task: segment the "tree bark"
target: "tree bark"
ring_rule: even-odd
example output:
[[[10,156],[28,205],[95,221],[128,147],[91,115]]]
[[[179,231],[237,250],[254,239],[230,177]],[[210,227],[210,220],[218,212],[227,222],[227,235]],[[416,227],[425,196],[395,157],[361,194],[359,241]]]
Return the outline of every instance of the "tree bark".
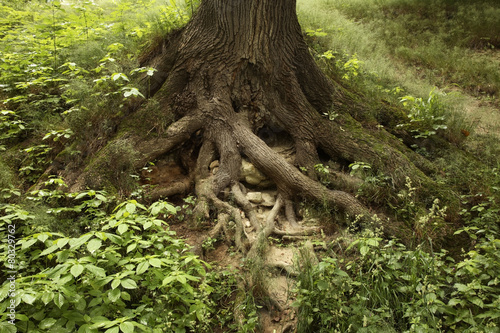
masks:
[[[242,156],[247,158],[276,185],[285,202],[286,214],[293,226],[297,226],[291,205],[295,198],[308,198],[329,203],[352,217],[361,216],[367,218],[373,213],[344,188],[327,188],[317,181],[313,167],[320,162],[320,151],[346,165],[358,161],[369,163],[375,171],[392,175],[396,186],[403,185],[407,175],[417,184],[432,183],[416,164],[426,170],[426,162],[385,130],[369,131],[349,115],[367,112],[369,107],[359,98],[325,76],[316,64],[303,38],[293,0],[204,0],[187,26],[161,39],[143,55],[141,66],[154,66],[157,70],[147,85],[146,95],[160,106],[159,112],[173,115],[174,121],[164,132],[151,130],[148,134],[126,134],[125,139],[136,148],[133,166],[138,168],[176,149],[196,136],[201,138],[195,150],[197,162],[187,171],[194,173],[195,191],[200,200],[195,212],[198,218],[208,217],[211,204],[235,218],[236,212],[226,204],[222,204],[217,196],[226,188],[232,188],[239,206],[251,216],[253,228],[260,228],[245,200],[241,199],[239,176]],[[295,158],[292,164],[265,143],[258,135],[263,128],[290,137],[294,142]],[[210,173],[209,166],[214,159],[220,160],[217,174]],[[324,117],[324,113],[332,110],[340,115],[332,121]],[[95,178],[84,172],[82,177]],[[77,184],[85,184],[85,179],[80,179]],[[102,159],[95,159],[93,163],[101,163]],[[132,123],[138,120],[131,114]],[[307,170],[305,174],[298,169]]]

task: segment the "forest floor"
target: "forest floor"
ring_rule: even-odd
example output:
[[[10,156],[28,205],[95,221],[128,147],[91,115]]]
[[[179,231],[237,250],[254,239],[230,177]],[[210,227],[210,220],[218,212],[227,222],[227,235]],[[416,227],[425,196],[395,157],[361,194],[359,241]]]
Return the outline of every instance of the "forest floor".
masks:
[[[322,48],[334,50],[334,54],[356,56],[360,62],[360,72],[374,73],[377,80],[402,88],[404,94],[425,96],[432,89],[437,88],[439,92],[447,95],[444,99],[448,105],[458,113],[465,115],[467,121],[473,125],[475,134],[490,134],[500,137],[500,103],[498,97],[487,92],[481,92],[481,87],[470,86],[462,82],[456,83],[446,77],[461,76],[468,71],[472,78],[484,75],[478,71],[481,66],[464,69],[462,74],[456,66],[449,63],[464,61],[468,66],[468,60],[472,64],[488,64],[494,70],[500,71],[500,48],[489,46],[481,48],[464,48],[457,51],[460,55],[455,59],[456,49],[439,43],[422,46],[423,50],[431,55],[418,54],[418,47],[414,45],[411,57],[406,58],[397,54],[390,38],[386,38],[382,32],[377,30],[387,24],[385,33],[393,34],[396,39],[411,43],[425,43],[425,39],[419,29],[426,30],[431,27],[424,28],[425,23],[415,31],[398,31],[387,21],[388,17],[380,18],[383,14],[369,14],[370,6],[391,6],[390,2],[384,3],[370,1],[362,6],[367,8],[352,9],[360,4],[355,0],[347,0],[340,2],[328,0],[298,0],[297,5],[299,16],[304,29],[311,31],[317,29],[326,35],[318,38]],[[397,22],[405,20],[407,16],[402,15],[394,17],[394,25],[403,30],[405,23],[416,24],[415,22]],[[443,63],[434,63],[429,59],[434,52],[441,55]],[[443,35],[435,34],[438,40],[454,37],[446,36],[446,29]],[[422,64],[413,59],[422,57]],[[488,83],[488,87],[494,86],[494,83]],[[415,17],[408,15],[409,21]]]
[[[443,88],[447,94],[452,96],[449,101],[454,107],[456,112],[462,114],[474,127],[473,135],[493,135],[500,138],[500,112],[498,100],[492,98],[480,97],[464,88],[456,86],[451,89]],[[273,274],[268,277],[270,295],[281,305],[284,311],[268,311],[262,308],[260,315],[263,333],[284,332],[296,322],[292,308],[293,296],[291,292],[295,280],[288,271],[283,274]],[[318,232],[310,236],[284,239],[278,239],[270,238],[270,243],[266,255],[266,261],[269,266],[287,266],[295,269],[301,265],[298,261],[300,248],[313,244],[328,243],[335,239],[339,234],[337,230],[330,230],[318,229]],[[332,8],[326,0],[298,0],[299,17],[310,26],[328,27],[327,21],[329,17],[337,17],[342,14]],[[413,84],[405,86],[405,90],[409,93],[416,94],[423,90],[431,91],[433,83],[419,74],[419,69],[395,60],[390,79],[403,85],[410,77]],[[214,247],[204,253],[204,260],[222,268],[229,266],[238,269],[242,269],[242,256],[236,252],[224,242],[217,242]],[[182,223],[170,226],[181,237],[194,247],[205,239],[206,231],[194,230]],[[376,57],[391,59],[392,54],[371,53],[363,53],[363,49],[349,49],[350,54],[358,54],[364,63],[369,65],[379,61]],[[488,50],[488,57],[498,62],[500,69],[500,50]],[[261,219],[265,222],[265,214],[271,208],[254,204],[260,211]],[[321,223],[311,220],[300,224],[321,228]],[[356,28],[369,34],[370,26],[358,23]],[[330,35],[330,43],[334,44],[340,42]],[[474,149],[475,140],[471,137],[470,144],[470,149]],[[249,227],[245,232],[252,238],[252,232]],[[412,91],[412,87],[419,88]],[[343,19],[348,20],[344,15]]]

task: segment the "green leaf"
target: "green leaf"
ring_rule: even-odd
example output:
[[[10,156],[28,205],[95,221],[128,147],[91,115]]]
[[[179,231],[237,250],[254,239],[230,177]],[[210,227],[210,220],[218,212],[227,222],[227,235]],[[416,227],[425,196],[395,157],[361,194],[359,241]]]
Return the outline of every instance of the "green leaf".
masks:
[[[42,302],[46,305],[54,298],[54,293],[52,292],[46,291],[48,292],[44,292],[41,297]]]
[[[369,252],[370,248],[367,246],[364,245],[360,247],[360,253],[363,257],[364,256]]]
[[[102,246],[102,241],[99,239],[93,239],[87,244],[87,248],[89,252],[93,253],[97,250]]]
[[[123,239],[119,236],[114,234],[109,233],[105,233],[105,236],[111,241],[116,244],[121,245],[123,243]]]
[[[121,283],[122,287],[126,289],[134,289],[138,288],[138,287],[135,281],[131,279],[125,279],[121,281]]]
[[[41,234],[36,238],[43,243],[47,240],[49,236],[48,235],[44,233],[45,234]]]
[[[28,304],[32,305],[36,300],[36,296],[29,294],[26,293],[21,296],[22,301]]]
[[[106,275],[106,274],[105,270],[99,267],[97,267],[91,264],[87,264],[86,266],[85,264],[85,268],[92,273],[98,277],[105,277]]]
[[[117,326],[110,328],[109,329],[104,332],[106,333],[118,333],[119,331],[119,327]]]
[[[91,302],[88,305],[89,309],[90,308],[102,303],[102,298],[100,297],[96,298],[93,298]]]
[[[122,280],[116,279],[112,281],[111,285],[112,289],[114,289],[118,287],[120,285],[121,281]]]
[[[69,310],[71,311],[64,311],[62,314],[62,316],[70,321],[76,322],[80,322],[85,321],[84,317],[80,312],[76,311],[72,310],[74,311]]]
[[[0,322],[0,332],[5,333],[16,333],[17,331],[17,327],[6,321],[4,322]]]
[[[134,203],[130,203],[130,202],[126,204],[126,211],[130,213],[131,214],[133,214],[134,213],[136,209],[136,204]]]
[[[88,240],[94,235],[90,233],[82,235],[78,238],[72,238],[69,242],[70,247],[71,249],[75,249],[79,247],[88,241]]]
[[[45,256],[52,253],[60,248],[56,245],[53,245],[51,246],[40,253],[40,256]]]
[[[121,73],[114,73],[112,76],[112,80],[114,81],[118,81],[116,80],[122,79],[126,81],[129,81],[128,77],[125,74]]]
[[[117,301],[120,297],[121,293],[120,289],[116,288],[118,289],[114,289],[108,292],[108,296],[109,300],[113,303]]]
[[[120,324],[120,330],[124,333],[130,333],[134,332],[134,325],[130,322],[124,322]]]
[[[121,224],[119,225],[117,230],[119,234],[121,234],[125,233],[128,229],[128,225],[126,224]]]
[[[317,286],[320,291],[323,291],[328,289],[329,285],[326,281],[322,280],[321,280],[317,282]]]
[[[77,301],[75,305],[75,309],[81,312],[85,312],[84,311],[87,306],[87,303],[84,297],[78,296],[80,297],[78,301]]]
[[[56,245],[57,243],[58,248],[61,249],[67,244],[68,244],[69,240],[69,238],[62,238],[58,240],[57,239]]]
[[[169,284],[173,281],[176,280],[176,276],[170,275],[171,276],[167,276],[162,282],[162,286],[165,286]]]
[[[79,328],[78,333],[97,333],[98,331],[97,329],[93,328],[92,327],[90,324],[84,324]]]
[[[172,205],[167,203],[165,203],[164,208],[171,214],[175,214],[177,213],[177,209]]]
[[[161,261],[160,259],[156,258],[151,258],[153,259],[149,259],[149,263],[154,267],[159,267],[157,268],[161,267],[162,262]]]
[[[126,98],[132,96],[139,96],[144,98],[145,96],[141,93],[140,92],[137,88],[126,87],[124,90],[124,97]]]
[[[26,315],[22,314],[16,313],[15,318],[18,320],[27,322],[25,321],[29,321],[29,319]]]
[[[64,296],[61,293],[57,294],[54,298],[54,303],[60,308],[64,305],[65,301],[65,300]]]
[[[124,291],[121,294],[121,298],[126,301],[130,301],[131,299],[131,297],[129,293]]]
[[[70,271],[70,272],[75,278],[79,276],[83,271],[84,270],[84,266],[80,264],[75,264],[77,265],[73,265]]]
[[[40,322],[39,327],[41,329],[47,329],[53,326],[57,321],[56,319],[52,318],[47,318]]]
[[[145,272],[146,272],[149,267],[149,262],[147,261],[142,261],[144,262],[139,263],[137,267],[136,272],[138,275],[143,274]]]
[[[27,241],[21,241],[22,246],[21,247],[22,250],[26,249],[30,247],[38,241],[37,239],[33,238]]]
[[[57,253],[57,262],[59,263],[63,263],[67,261],[69,257],[72,252],[69,250],[63,250]]]
[[[1,301],[6,298],[9,293],[9,288],[10,284],[7,283],[6,282],[0,290],[0,301]]]
[[[179,282],[183,284],[185,284],[187,282],[186,277],[185,275],[179,275],[176,277]]]
[[[481,308],[485,307],[484,306],[484,302],[478,297],[474,297],[469,301],[472,303],[480,307]]]
[[[128,246],[126,252],[127,250],[127,254],[128,253],[136,249],[137,245],[137,243],[133,243]]]

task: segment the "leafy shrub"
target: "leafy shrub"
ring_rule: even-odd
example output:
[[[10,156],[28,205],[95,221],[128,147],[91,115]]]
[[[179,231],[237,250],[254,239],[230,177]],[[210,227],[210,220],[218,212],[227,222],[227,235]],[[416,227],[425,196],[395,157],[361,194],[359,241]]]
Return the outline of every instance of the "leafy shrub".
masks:
[[[394,240],[386,241],[372,234],[356,238],[347,249],[356,250],[355,257],[349,261],[326,256],[318,265],[306,265],[302,267],[296,288],[297,298],[294,304],[298,310],[298,332],[378,332],[383,330],[393,332],[497,332],[500,324],[500,257],[500,239],[494,234],[480,238],[474,248],[464,255],[464,260],[457,263],[447,256],[446,250],[436,253],[424,251],[421,247],[411,250]]]
[[[16,225],[19,239],[16,245],[16,269],[19,273],[17,278],[15,295],[9,294],[9,284],[4,284],[0,290],[0,305],[3,323],[7,318],[6,308],[14,298],[16,306],[16,327],[19,332],[37,331],[64,332],[72,331],[87,332],[105,331],[109,333],[120,332],[161,331],[184,332],[188,330],[201,331],[206,330],[211,310],[209,296],[213,289],[205,278],[207,265],[189,252],[184,242],[176,238],[163,221],[157,218],[164,213],[175,213],[177,209],[165,202],[156,202],[148,208],[132,200],[118,204],[114,214],[99,218],[100,229],[88,232],[78,237],[65,237],[62,233],[40,232],[31,232],[34,216],[17,206],[3,204],[1,208],[5,215],[0,219],[2,239],[2,261],[7,263],[6,229],[10,225]],[[90,203],[82,212],[93,214]]]
[[[429,94],[428,100],[411,96],[405,96],[401,98],[401,101],[405,107],[409,107],[409,112],[408,117],[410,122],[398,126],[408,128],[410,132],[414,133],[414,138],[426,138],[436,134],[438,130],[446,129],[445,120],[445,110],[443,105],[439,100],[439,95],[432,90]]]

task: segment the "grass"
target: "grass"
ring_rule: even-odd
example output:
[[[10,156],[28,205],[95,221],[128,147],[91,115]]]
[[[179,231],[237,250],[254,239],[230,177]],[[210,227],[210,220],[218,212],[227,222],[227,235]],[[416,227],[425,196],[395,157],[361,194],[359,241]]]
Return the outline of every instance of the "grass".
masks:
[[[478,1],[462,3],[451,0],[424,1],[384,0],[299,0],[297,6],[300,22],[308,37],[312,51],[322,63],[327,51],[333,56],[334,71],[342,68],[348,59],[355,59],[359,66],[356,70],[359,74],[356,78],[347,80],[354,90],[362,91],[367,98],[388,100],[397,104],[405,95],[421,102],[422,110],[436,116],[431,112],[430,96],[435,93],[440,112],[438,116],[444,118],[447,129],[440,129],[440,135],[453,144],[471,153],[467,158],[453,148],[442,149],[439,143],[420,146],[416,151],[431,160],[440,171],[435,177],[436,182],[445,182],[458,195],[464,196],[464,207],[469,210],[476,205],[474,201],[477,193],[492,193],[500,164],[498,157],[498,140],[500,136],[499,90],[500,78],[498,50],[500,31],[500,5],[495,1]],[[421,128],[412,135],[425,133],[425,129]],[[442,124],[431,119],[430,126]],[[448,211],[456,211],[457,207],[448,207]],[[414,214],[409,220],[415,220]]]
[[[362,69],[366,75],[363,80],[364,90],[375,92],[380,85],[389,90],[396,87],[403,88],[403,94],[424,97],[435,87],[449,94],[444,99],[451,109],[466,116],[472,122],[478,123],[481,134],[500,133],[500,116],[497,109],[499,105],[500,78],[498,48],[500,44],[500,7],[496,1],[478,1],[472,4],[461,4],[451,0],[431,1],[421,1],[389,0],[385,1],[367,0],[298,0],[299,18],[304,29],[321,29],[328,34],[324,37],[318,37],[317,41],[323,50],[331,50],[340,54],[355,55],[362,63]]]
[[[474,156],[457,155],[455,150],[439,151],[431,158],[439,171],[436,180],[444,182],[461,195],[462,238],[444,237],[444,227],[450,225],[438,208],[425,210],[414,206],[427,198],[414,197],[409,183],[407,192],[394,193],[389,184],[386,193],[359,193],[382,206],[390,196],[407,196],[394,208],[403,222],[408,222],[412,248],[407,248],[396,240],[382,240],[382,236],[373,234],[348,234],[347,250],[338,256],[329,250],[319,265],[313,257],[305,258],[297,288],[299,331],[359,331],[401,331],[405,329],[430,332],[435,326],[468,327],[469,314],[481,314],[481,328],[499,323],[496,310],[498,295],[498,240],[500,201],[500,170],[498,138],[487,134],[500,133],[498,52],[500,31],[498,4],[493,0],[464,5],[451,0],[298,0],[298,9],[303,28],[312,31],[309,37],[318,54],[332,49],[333,64],[353,87],[374,98],[391,99],[397,103],[402,96],[409,95],[425,100],[436,86],[447,95],[438,95],[445,108],[448,126],[472,132],[464,145]],[[13,169],[43,166],[51,162],[55,154],[43,154],[46,145],[58,152],[66,145],[68,154],[89,155],[105,142],[104,137],[114,135],[114,121],[122,116],[120,109],[123,98],[112,77],[120,72],[127,76],[136,65],[136,54],[148,41],[150,34],[164,34],[164,23],[179,24],[187,17],[176,9],[161,8],[164,1],[144,10],[147,1],[99,1],[101,8],[87,3],[86,22],[80,14],[69,19],[74,10],[56,11],[56,21],[50,21],[50,15],[41,15],[41,3],[29,2],[33,10],[7,14],[20,16],[5,26],[0,18],[0,31],[3,67],[0,98],[19,97],[19,102],[5,102],[26,124],[26,129],[10,136],[4,148],[0,145],[0,198],[10,203],[17,196],[11,186],[21,187],[28,177],[18,177]],[[235,296],[238,285],[237,276],[231,271],[230,279],[214,284],[213,299],[217,307],[216,317],[221,326],[251,332],[258,326],[258,302],[266,303],[264,269],[256,265],[252,292]],[[36,218],[36,226],[42,230],[64,232],[76,236],[89,221],[53,213],[58,206],[29,201],[20,197],[20,204]],[[113,172],[127,184],[133,152],[125,139],[107,147],[110,153],[102,165],[112,164],[115,169],[100,172]],[[75,139],[85,144],[68,146],[71,141],[40,141],[47,132],[73,129]],[[301,209],[320,220],[339,221],[329,207],[310,207],[306,202]],[[144,123],[166,128],[170,119],[148,115]],[[431,251],[448,245],[465,255],[454,254],[457,265],[443,252]],[[66,68],[49,69],[53,63],[60,65],[64,62],[76,63],[76,71],[63,73]],[[74,34],[56,35],[56,59],[52,47],[54,27]],[[97,205],[87,218],[100,225]],[[143,112],[153,114],[158,106],[151,102]],[[370,175],[374,182],[384,183],[385,175]],[[14,128],[18,118],[9,115],[8,129]],[[37,148],[31,154],[19,153],[20,148]],[[116,43],[124,45],[112,54],[109,47]],[[74,22],[74,30],[57,28],[66,26],[68,20]],[[231,310],[239,300],[240,305],[236,312],[237,323]],[[63,206],[76,216],[76,206]],[[479,228],[478,234],[464,235],[475,228]],[[30,82],[25,86],[16,88],[16,82]],[[46,34],[34,33],[41,25]],[[39,23],[38,27],[30,26],[30,20]],[[337,248],[338,238],[329,247]],[[114,61],[101,61],[109,55]],[[477,124],[474,133],[470,124]],[[107,64],[96,72],[102,62]],[[324,37],[317,29],[328,33]],[[103,85],[94,84],[103,79]]]

